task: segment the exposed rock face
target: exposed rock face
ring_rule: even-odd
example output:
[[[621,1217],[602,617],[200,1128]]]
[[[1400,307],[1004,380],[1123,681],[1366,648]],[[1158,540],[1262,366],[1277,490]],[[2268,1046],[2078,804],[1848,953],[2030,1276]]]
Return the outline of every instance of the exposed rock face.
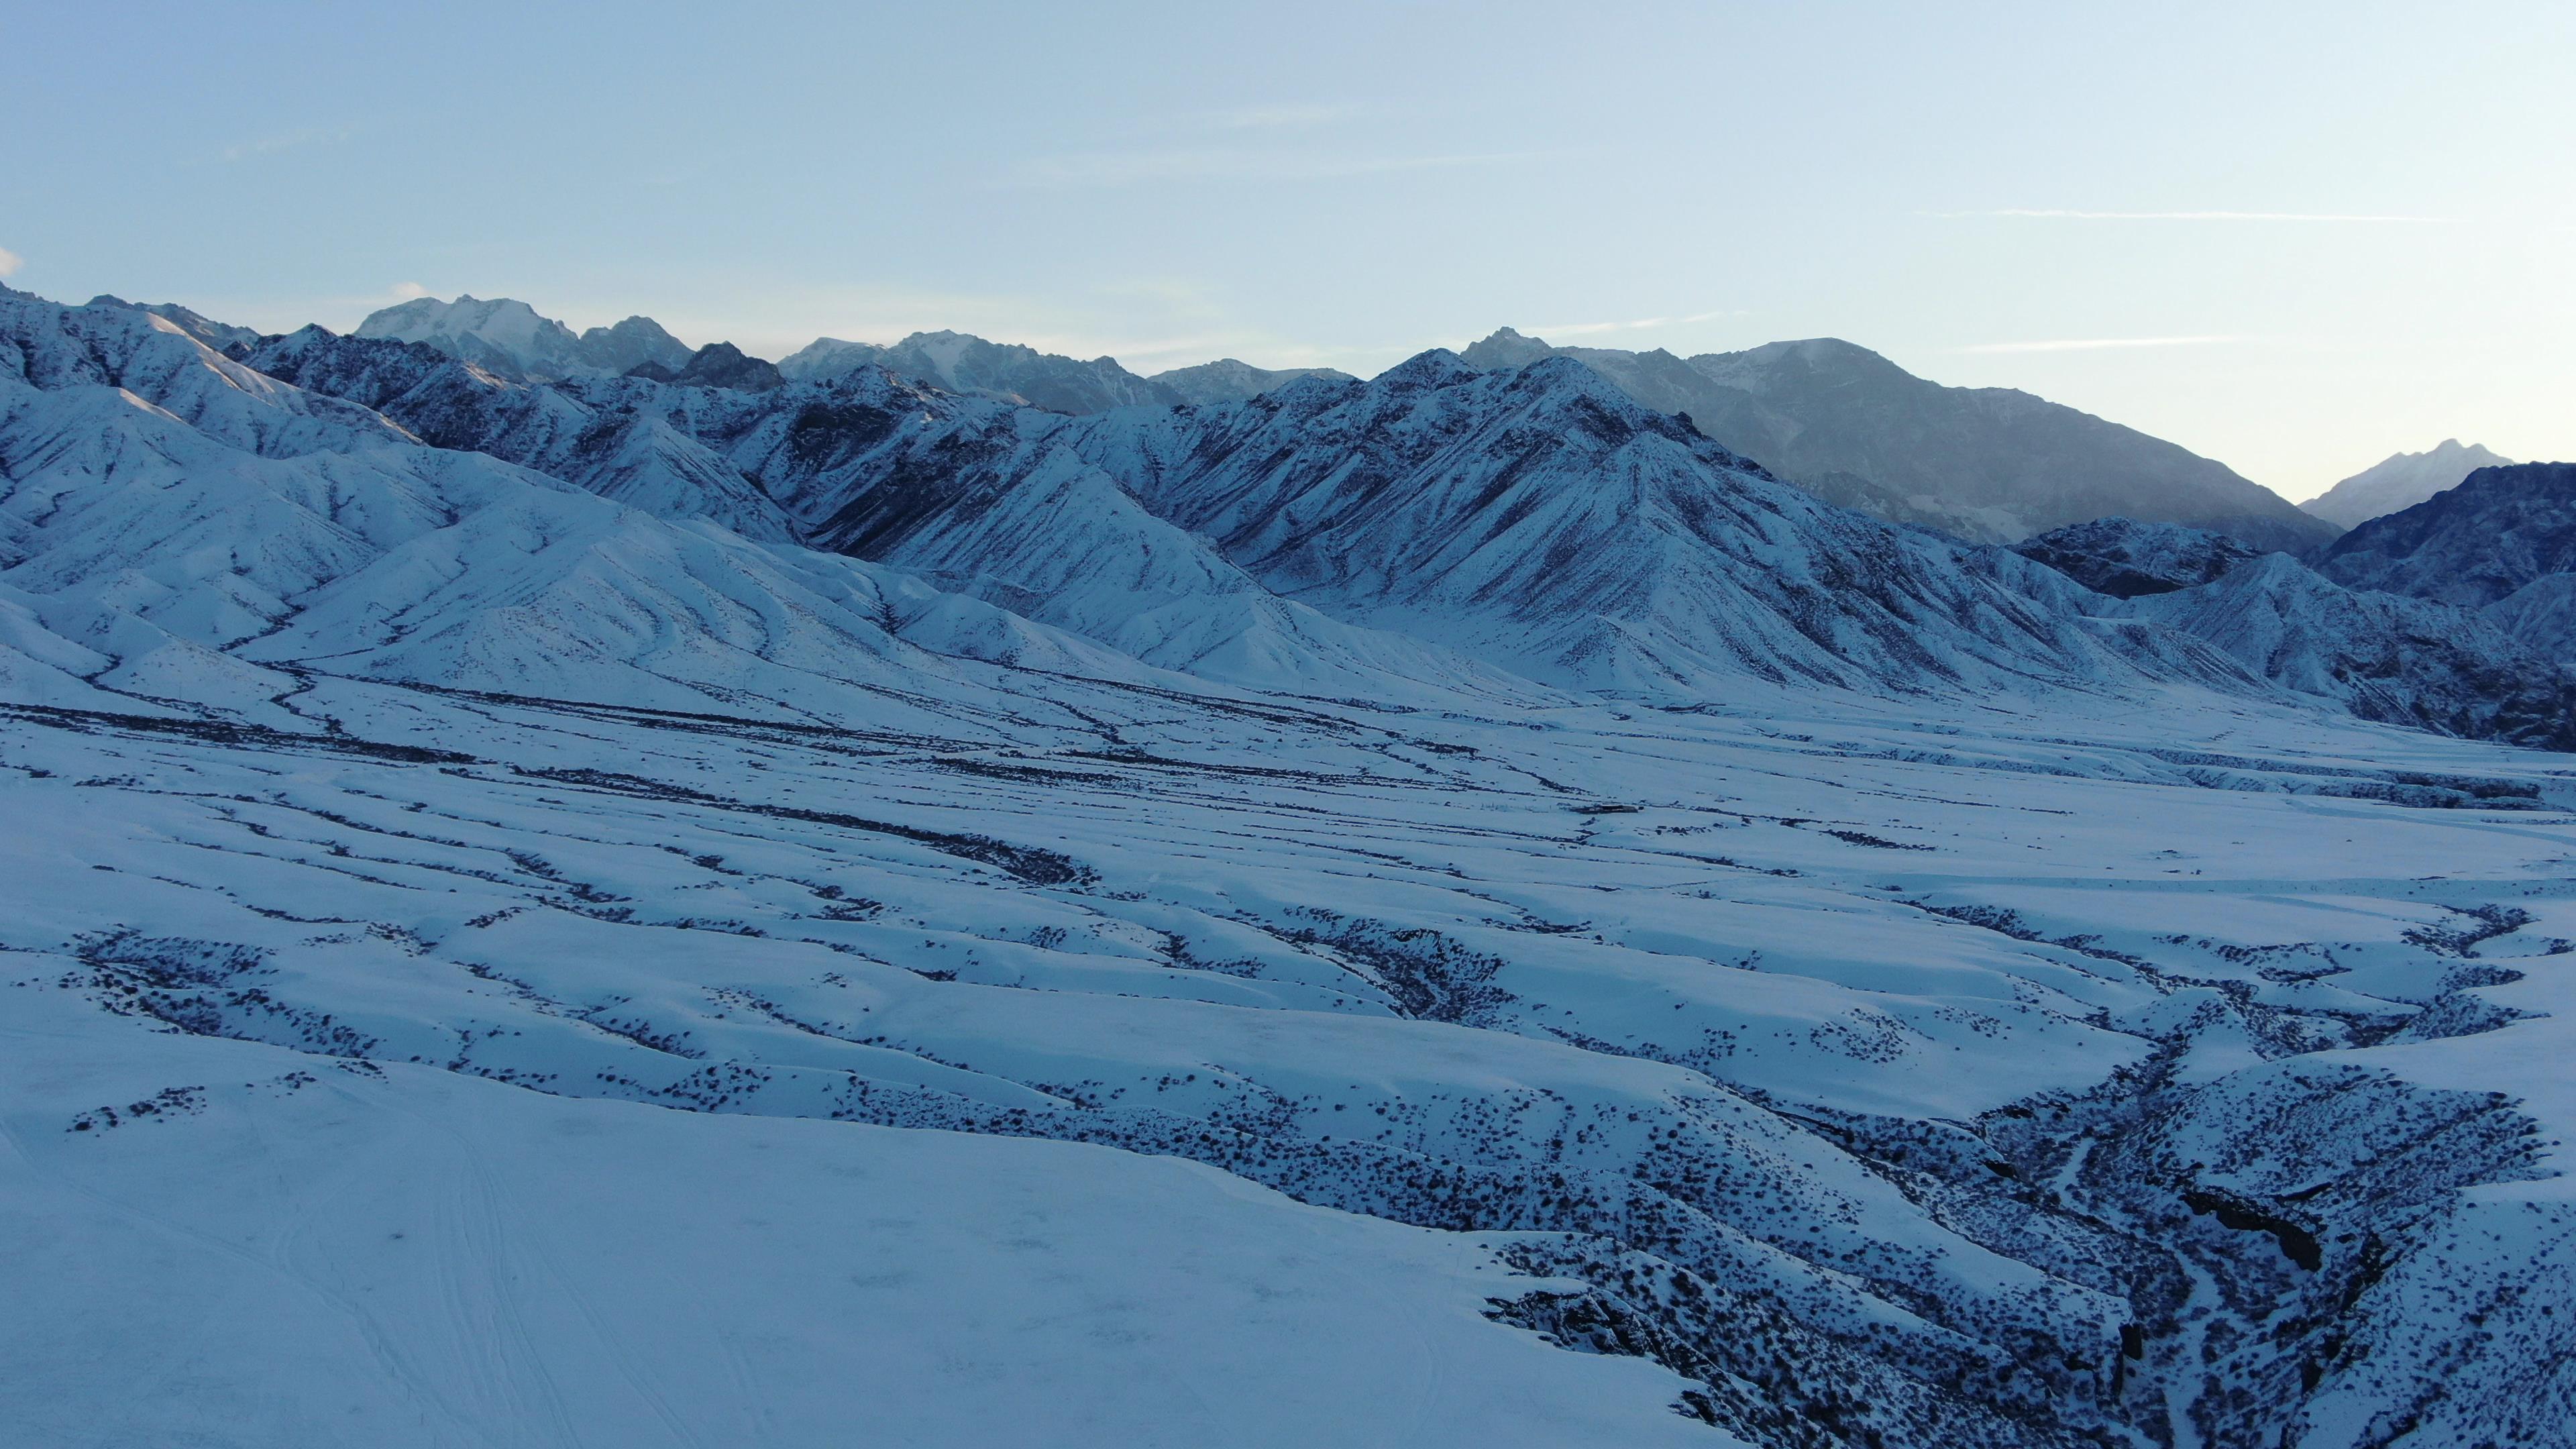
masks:
[[[718,342],[701,349],[675,370],[657,362],[647,362],[629,371],[626,376],[682,386],[718,387],[747,392],[762,392],[782,386],[786,382],[777,366],[763,359],[748,356],[731,343]]]
[[[1973,541],[2010,543],[2035,533],[2111,515],[2225,532],[2257,547],[2300,551],[2333,538],[2334,528],[2220,464],[2136,431],[2015,390],[1949,388],[1913,376],[1877,354],[1835,338],[1773,343],[1743,352],[1681,358],[1664,351],[1562,348],[1503,329],[1461,354],[1479,367],[1517,366],[1547,354],[1576,357],[1652,410],[1687,414],[1700,430],[1792,481],[1818,480],[1829,496],[1889,519],[1959,532]],[[1837,474],[1868,480],[1871,488],[1833,487]]]
[[[2344,528],[2356,527],[2367,520],[2406,509],[2456,485],[2480,468],[2510,465],[2513,461],[2477,445],[2466,445],[2449,438],[2427,453],[2399,453],[2341,482],[2322,495],[2299,505],[2303,511]]]
[[[2106,518],[2051,531],[2014,545],[2016,552],[2068,575],[2092,590],[2121,599],[2193,587],[2217,579],[2239,565],[2260,556],[2260,552],[2219,534],[2168,524],[2145,524],[2123,518]]]

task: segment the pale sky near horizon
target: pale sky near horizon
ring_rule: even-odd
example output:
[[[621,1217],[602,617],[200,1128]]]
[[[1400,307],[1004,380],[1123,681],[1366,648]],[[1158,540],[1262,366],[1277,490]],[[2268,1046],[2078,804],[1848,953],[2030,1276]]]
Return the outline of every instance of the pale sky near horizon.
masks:
[[[1426,346],[1461,346],[1503,324],[1558,342],[1703,353],[1804,336],[1843,336],[1944,384],[2020,387],[2171,439],[2298,499],[2386,456],[2458,437],[2521,459],[2576,456],[2576,5],[1485,4],[761,6],[48,5],[0,0],[0,280],[66,301],[105,291],[279,331],[313,320],[340,329],[404,294],[516,296],[579,327],[646,312],[692,344],[725,339],[774,358],[821,334],[882,341],[943,326],[1155,371],[1220,356],[1372,373]]]

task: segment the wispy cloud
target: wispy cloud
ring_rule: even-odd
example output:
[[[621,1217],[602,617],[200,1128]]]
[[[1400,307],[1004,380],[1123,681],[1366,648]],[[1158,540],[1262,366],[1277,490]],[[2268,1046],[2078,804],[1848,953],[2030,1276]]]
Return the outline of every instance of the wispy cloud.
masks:
[[[15,274],[23,265],[23,258],[4,248],[0,248],[0,279]]]
[[[1563,151],[1541,151],[1400,156],[1347,154],[1321,151],[1210,147],[1076,153],[1032,159],[1013,179],[1016,184],[1046,187],[1118,186],[1162,182],[1282,181],[1319,181],[1441,169],[1499,166],[1563,155]]]
[[[1685,315],[1656,317],[1632,320],[1543,325],[1532,330],[1534,335],[1544,338],[1601,334],[1611,332],[1645,329],[1701,322],[1725,316],[1744,315],[1739,309],[1722,309]]]
[[[393,284],[388,290],[389,295],[396,301],[403,301],[426,297],[432,295],[428,289],[416,282],[405,281]]]
[[[2229,335],[2179,336],[2045,340],[1975,344],[1949,349],[1956,353],[1973,354],[2028,353],[2237,344],[2253,340],[2245,337]]]
[[[2018,218],[2129,221],[2185,221],[2395,224],[2458,224],[2465,219],[2454,217],[2390,214],[2274,212],[2212,210],[2200,211],[2111,211],[2029,208],[2008,208],[1987,210],[1922,212],[1917,214],[1944,219],[1981,218]]]

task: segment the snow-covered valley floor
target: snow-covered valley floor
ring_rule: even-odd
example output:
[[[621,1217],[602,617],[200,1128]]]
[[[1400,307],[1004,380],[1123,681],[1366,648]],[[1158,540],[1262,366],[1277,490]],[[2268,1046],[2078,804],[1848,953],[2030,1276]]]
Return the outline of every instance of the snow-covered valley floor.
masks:
[[[66,1444],[2280,1444],[2562,1441],[2576,1382],[2576,1225],[2565,1186],[2576,761],[2193,697],[2039,713],[1776,694],[1696,712],[1601,704],[1487,714],[1404,712],[1004,671],[973,707],[888,698],[899,734],[556,703],[306,675],[267,728],[0,705],[0,1210],[12,1307],[0,1320],[0,1421],[10,1442]]]

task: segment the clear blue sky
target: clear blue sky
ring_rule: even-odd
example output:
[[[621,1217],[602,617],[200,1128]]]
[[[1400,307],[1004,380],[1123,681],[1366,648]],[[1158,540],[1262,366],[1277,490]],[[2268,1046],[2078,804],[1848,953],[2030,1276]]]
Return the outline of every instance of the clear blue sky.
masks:
[[[339,328],[410,289],[522,297],[579,327],[646,311],[693,343],[726,338],[773,357],[820,334],[879,340],[944,325],[1153,370],[1221,355],[1372,372],[1428,345],[1460,345],[1504,323],[1563,342],[1705,352],[1794,336],[1841,335],[1945,383],[2019,386],[2176,440],[2299,498],[2383,456],[2456,435],[2522,458],[2576,454],[2576,5],[1124,5],[56,5],[0,2],[0,263],[16,286],[75,301],[105,290],[275,329],[315,319]]]

